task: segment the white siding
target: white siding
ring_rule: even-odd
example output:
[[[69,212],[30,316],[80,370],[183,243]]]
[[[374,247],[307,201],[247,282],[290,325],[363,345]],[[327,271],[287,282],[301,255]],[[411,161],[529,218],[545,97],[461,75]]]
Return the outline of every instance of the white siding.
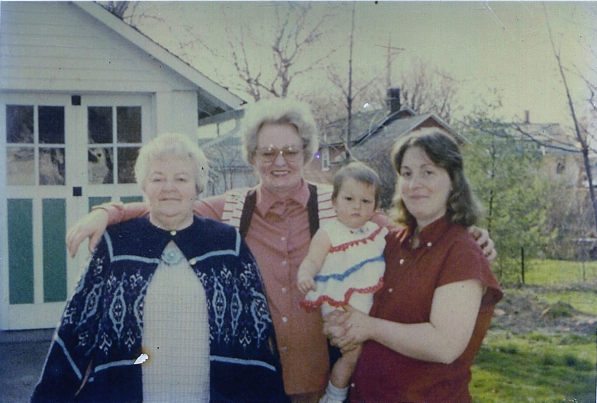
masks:
[[[173,71],[74,5],[68,2],[2,2],[0,30],[0,87],[4,90],[89,91],[114,92],[148,92],[180,90],[195,91],[196,86]]]
[[[176,132],[185,134],[195,141],[197,138],[197,130],[198,114],[196,105],[197,95],[195,91],[171,91],[167,92],[158,92],[155,97],[157,105],[156,122],[157,133],[172,132]]]

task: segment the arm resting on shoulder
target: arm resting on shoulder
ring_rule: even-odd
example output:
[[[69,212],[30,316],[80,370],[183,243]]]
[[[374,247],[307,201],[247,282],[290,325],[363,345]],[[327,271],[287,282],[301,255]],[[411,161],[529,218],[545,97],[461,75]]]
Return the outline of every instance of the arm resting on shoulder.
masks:
[[[497,256],[497,252],[495,249],[495,245],[493,241],[489,236],[489,234],[487,230],[476,226],[472,226],[467,229],[473,236],[478,244],[482,249],[485,256],[490,263],[494,261]]]
[[[406,324],[371,317],[348,306],[347,312],[340,318],[336,315],[334,328],[328,328],[323,331],[332,337],[332,344],[336,345],[342,349],[350,349],[352,344],[361,343],[367,340],[373,340],[399,353],[412,358],[427,361],[448,364],[453,362],[463,353],[471,338],[480,308],[484,290],[482,283],[477,280],[467,280],[441,286],[435,290],[431,308],[430,321],[426,323]],[[343,327],[345,331],[343,335],[339,336],[338,326]]]
[[[91,212],[80,219],[69,229],[66,238],[66,243],[71,257],[75,256],[80,245],[85,239],[89,238],[88,250],[92,254],[101,237],[105,231],[108,225],[115,224],[148,214],[148,206],[143,203],[133,203],[125,204],[119,203],[107,203],[94,207]]]

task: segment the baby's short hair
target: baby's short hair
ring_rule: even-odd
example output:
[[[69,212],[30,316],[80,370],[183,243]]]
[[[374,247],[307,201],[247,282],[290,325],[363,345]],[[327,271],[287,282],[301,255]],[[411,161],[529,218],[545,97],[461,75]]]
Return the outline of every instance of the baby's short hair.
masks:
[[[377,172],[362,162],[352,162],[339,170],[334,177],[332,198],[335,202],[342,185],[346,179],[351,178],[366,185],[374,187],[375,195],[375,208],[379,207],[381,190],[381,180]]]

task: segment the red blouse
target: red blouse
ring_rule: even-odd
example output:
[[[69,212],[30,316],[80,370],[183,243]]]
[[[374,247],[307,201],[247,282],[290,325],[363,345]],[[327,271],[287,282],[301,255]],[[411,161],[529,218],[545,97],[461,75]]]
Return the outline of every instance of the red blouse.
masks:
[[[386,238],[387,243],[385,251],[386,269],[383,288],[375,294],[375,300],[370,315],[400,323],[422,323],[429,322],[432,301],[435,289],[447,284],[473,279],[478,279],[487,287],[472,337],[463,354],[451,364],[434,363],[410,358],[387,348],[374,341],[366,342],[354,374],[350,396],[351,402],[447,402],[464,403],[472,401],[468,388],[474,358],[489,327],[495,305],[504,295],[480,247],[466,229],[441,218],[423,229],[419,236],[419,247],[411,248],[411,230],[392,230]]]

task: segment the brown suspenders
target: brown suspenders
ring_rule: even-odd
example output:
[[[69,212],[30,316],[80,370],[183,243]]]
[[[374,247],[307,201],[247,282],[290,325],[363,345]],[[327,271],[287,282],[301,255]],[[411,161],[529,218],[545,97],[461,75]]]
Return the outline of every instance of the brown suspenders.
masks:
[[[239,231],[243,239],[246,235],[255,209],[257,195],[255,190],[251,189],[247,193],[240,218]],[[309,182],[308,186],[310,194],[307,205],[311,238],[319,228],[319,218],[317,194],[317,187]]]

